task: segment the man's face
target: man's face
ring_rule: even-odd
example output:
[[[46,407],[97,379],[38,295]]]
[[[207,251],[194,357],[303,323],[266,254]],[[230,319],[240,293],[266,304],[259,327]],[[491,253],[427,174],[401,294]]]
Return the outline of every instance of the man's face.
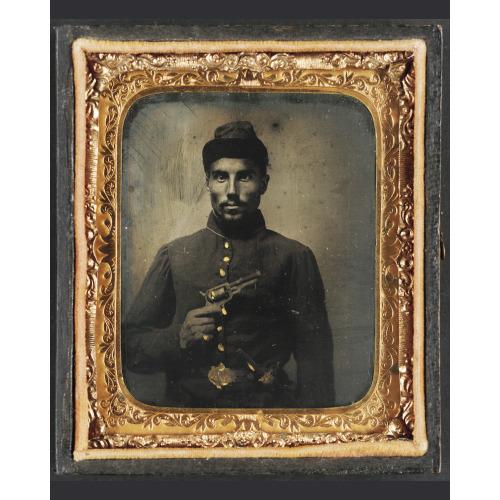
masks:
[[[269,176],[261,174],[259,168],[251,159],[221,158],[212,164],[211,169],[206,181],[210,194],[212,207],[216,215],[225,221],[239,223],[258,208],[261,196],[267,189]]]

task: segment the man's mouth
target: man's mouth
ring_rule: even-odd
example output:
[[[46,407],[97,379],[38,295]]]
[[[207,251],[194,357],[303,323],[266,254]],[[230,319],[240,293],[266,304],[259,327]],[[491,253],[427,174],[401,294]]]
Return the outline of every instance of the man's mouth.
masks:
[[[234,210],[243,207],[243,204],[237,204],[227,203],[222,205],[222,209],[225,210]]]

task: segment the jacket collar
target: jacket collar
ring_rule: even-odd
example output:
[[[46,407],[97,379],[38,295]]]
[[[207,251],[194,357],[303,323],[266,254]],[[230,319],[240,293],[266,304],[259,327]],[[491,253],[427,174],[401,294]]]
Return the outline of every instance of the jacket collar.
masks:
[[[207,224],[207,228],[216,234],[222,237],[242,239],[248,238],[261,229],[265,227],[265,220],[260,210],[257,210],[249,215],[245,221],[242,224],[235,227],[231,224],[228,224],[215,215],[213,211],[210,213]]]

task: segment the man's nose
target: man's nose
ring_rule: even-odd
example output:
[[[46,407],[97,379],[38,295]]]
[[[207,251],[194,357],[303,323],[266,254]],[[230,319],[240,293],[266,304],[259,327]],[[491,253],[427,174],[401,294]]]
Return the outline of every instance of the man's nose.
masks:
[[[230,176],[227,188],[227,195],[238,195],[238,183],[237,183],[235,178],[231,177]]]

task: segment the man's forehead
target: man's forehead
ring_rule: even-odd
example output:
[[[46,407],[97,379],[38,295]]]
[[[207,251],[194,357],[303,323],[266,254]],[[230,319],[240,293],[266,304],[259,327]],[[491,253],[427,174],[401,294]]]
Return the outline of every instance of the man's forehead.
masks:
[[[254,160],[247,158],[229,158],[223,157],[212,163],[211,170],[214,171],[231,171],[233,172],[241,170],[250,170],[258,169],[258,165],[256,164]]]

